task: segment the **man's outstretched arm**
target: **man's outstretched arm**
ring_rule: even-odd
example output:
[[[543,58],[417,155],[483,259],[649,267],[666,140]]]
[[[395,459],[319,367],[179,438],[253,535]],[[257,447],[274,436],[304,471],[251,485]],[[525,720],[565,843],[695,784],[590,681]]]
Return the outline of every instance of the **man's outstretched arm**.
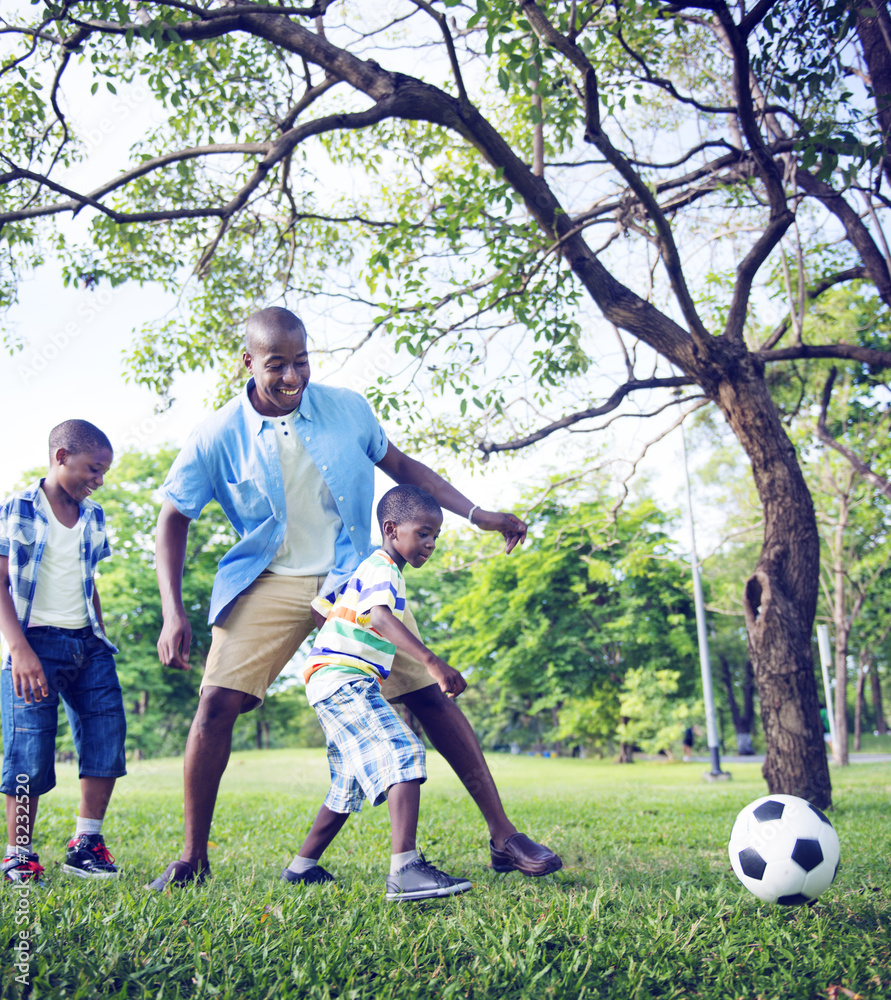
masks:
[[[387,452],[378,464],[379,468],[399,484],[410,484],[420,487],[432,495],[442,507],[465,518],[473,510],[472,524],[483,530],[500,532],[504,536],[506,553],[510,553],[516,545],[524,543],[528,528],[522,520],[510,513],[484,510],[476,506],[446,480],[427,466],[402,452],[390,442]]]

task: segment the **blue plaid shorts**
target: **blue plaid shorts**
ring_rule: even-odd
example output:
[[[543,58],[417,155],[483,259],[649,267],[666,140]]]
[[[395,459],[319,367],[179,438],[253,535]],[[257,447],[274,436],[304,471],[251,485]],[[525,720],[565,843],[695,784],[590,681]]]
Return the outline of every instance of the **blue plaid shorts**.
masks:
[[[375,806],[385,801],[390,787],[395,784],[415,780],[426,781],[425,750],[420,740],[405,724],[381,694],[378,682],[370,677],[351,681],[314,706],[327,740],[327,752],[332,784],[324,803],[333,813],[359,812],[366,797]]]

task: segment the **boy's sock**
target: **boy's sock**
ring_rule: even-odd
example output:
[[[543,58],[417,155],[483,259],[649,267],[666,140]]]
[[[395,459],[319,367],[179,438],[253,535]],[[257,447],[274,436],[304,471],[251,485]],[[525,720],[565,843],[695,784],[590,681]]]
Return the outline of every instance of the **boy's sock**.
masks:
[[[419,854],[417,850],[411,850],[404,852],[391,855],[391,861],[390,874],[395,875],[407,865],[418,858]]]
[[[298,855],[297,854],[287,868],[295,874],[301,874],[315,867],[319,864],[319,859],[304,858]]]
[[[13,845],[7,844],[6,853],[5,857],[11,857],[17,854],[28,854],[33,853],[33,843],[30,842],[25,845]]]
[[[82,834],[99,834],[101,831],[103,820],[82,817],[78,816],[76,819],[76,827],[74,839],[78,839]]]

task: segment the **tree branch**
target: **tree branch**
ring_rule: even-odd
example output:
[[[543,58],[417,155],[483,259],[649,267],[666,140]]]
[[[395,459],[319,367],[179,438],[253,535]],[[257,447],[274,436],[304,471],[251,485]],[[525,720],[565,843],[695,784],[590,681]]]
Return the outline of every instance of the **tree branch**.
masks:
[[[764,363],[782,361],[821,358],[852,360],[879,369],[891,367],[891,352],[845,343],[817,345],[804,345],[772,350],[761,350],[754,352],[754,357]]]
[[[868,278],[869,276],[865,267],[857,266],[824,278],[816,285],[809,289],[805,290],[804,296],[806,301],[812,301],[818,298],[822,293],[838,284],[849,281]],[[758,352],[766,352],[775,346],[783,336],[793,321],[789,314],[778,325],[767,339],[758,348]]]
[[[886,305],[891,305],[891,275],[883,255],[857,212],[851,207],[843,196],[824,181],[820,181],[810,173],[799,165],[796,171],[796,183],[806,194],[819,200],[843,224],[848,238],[861,257],[870,277]]]
[[[817,435],[819,439],[844,457],[854,470],[891,500],[891,481],[875,472],[870,466],[856,455],[851,449],[844,445],[831,435],[826,426],[826,422],[833,385],[837,375],[837,369],[832,366],[823,389],[820,415],[817,422]]]
[[[666,377],[629,381],[616,389],[606,402],[599,406],[570,414],[524,437],[501,443],[489,442],[480,442],[478,449],[486,455],[494,453],[521,449],[546,438],[557,431],[564,429],[581,421],[606,414],[615,410],[628,395],[637,390],[660,388],[674,388],[696,384],[694,380],[685,376]]]

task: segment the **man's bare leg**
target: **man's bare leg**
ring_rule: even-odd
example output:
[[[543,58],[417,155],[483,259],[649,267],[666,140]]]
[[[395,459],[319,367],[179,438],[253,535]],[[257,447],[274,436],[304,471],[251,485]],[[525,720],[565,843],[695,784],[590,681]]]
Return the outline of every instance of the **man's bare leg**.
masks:
[[[197,871],[206,866],[209,836],[219,785],[229,760],[234,726],[248,695],[228,688],[209,686],[202,691],[197,711],[190,728],[184,756],[184,816],[185,840],[181,860],[186,861]]]
[[[496,848],[503,849],[505,839],[518,831],[507,817],[494,781],[472,727],[453,699],[447,698],[435,684],[403,696],[402,701],[418,719],[435,749],[443,756],[458,776],[479,808],[489,829],[491,839]]]
[[[172,885],[181,885],[202,880],[209,869],[207,853],[210,829],[220,782],[229,760],[233,728],[246,700],[256,700],[241,692],[222,687],[208,686],[202,692],[197,710],[190,729],[184,757],[184,816],[185,838],[183,851],[179,860],[171,863],[163,874],[146,887],[160,893]]]
[[[452,699],[445,696],[435,684],[402,696],[402,701],[417,717],[434,747],[446,760],[461,780],[479,808],[489,828],[492,868],[500,872],[519,871],[528,876],[538,876],[552,873],[562,867],[562,861],[553,851],[519,832],[507,817],[492,776],[470,723]]]

